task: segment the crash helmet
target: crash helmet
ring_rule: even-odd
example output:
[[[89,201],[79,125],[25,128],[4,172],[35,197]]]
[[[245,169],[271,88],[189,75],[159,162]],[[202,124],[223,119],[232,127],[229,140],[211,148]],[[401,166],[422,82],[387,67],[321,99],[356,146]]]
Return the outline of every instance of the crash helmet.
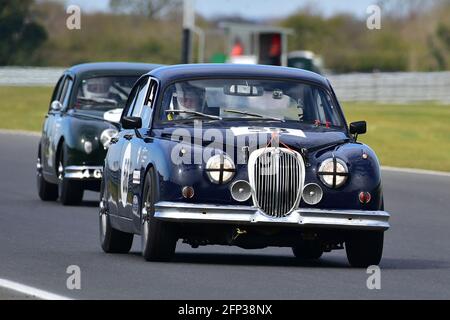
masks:
[[[83,80],[82,85],[83,93],[85,98],[91,99],[96,98],[107,98],[109,94],[112,82],[110,78],[106,77],[98,77],[96,78],[92,78]]]
[[[205,99],[205,89],[197,87],[185,82],[186,83],[175,83],[175,91],[174,96],[175,100],[174,106],[179,110],[202,111]]]

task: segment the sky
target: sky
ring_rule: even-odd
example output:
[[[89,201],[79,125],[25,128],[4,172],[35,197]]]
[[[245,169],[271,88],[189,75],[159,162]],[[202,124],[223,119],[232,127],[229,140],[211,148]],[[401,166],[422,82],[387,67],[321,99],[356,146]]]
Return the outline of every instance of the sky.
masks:
[[[282,0],[195,0],[195,11],[208,18],[220,15],[239,15],[246,18],[255,19],[261,19],[282,17],[288,15],[300,7],[309,4],[316,7],[327,16],[338,12],[346,12],[354,14],[360,17],[366,15],[366,8],[370,5],[376,3],[376,0]],[[66,4],[74,4],[80,6],[82,10],[95,11],[104,11],[108,10],[109,0],[65,0]]]

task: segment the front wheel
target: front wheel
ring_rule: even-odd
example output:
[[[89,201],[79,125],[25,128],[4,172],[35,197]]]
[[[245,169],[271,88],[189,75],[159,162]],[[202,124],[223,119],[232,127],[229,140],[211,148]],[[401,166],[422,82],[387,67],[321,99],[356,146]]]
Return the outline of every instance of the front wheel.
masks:
[[[43,175],[42,170],[42,158],[40,149],[39,148],[37,160],[36,177],[37,186],[38,194],[41,200],[44,201],[56,201],[58,197],[58,186],[55,184],[50,183],[46,181]]]
[[[63,146],[59,156],[58,165],[58,182],[59,180],[58,186],[59,196],[60,202],[64,205],[78,205],[82,201],[84,190],[81,181],[78,181],[66,178],[64,172],[64,164],[65,150],[64,146]]]
[[[157,197],[156,182],[156,177],[153,169],[150,169],[146,176],[144,185],[142,210],[141,231],[142,254],[146,261],[170,261],[173,257],[175,253],[177,239],[174,231],[174,227],[172,224],[159,220],[154,217],[155,208],[154,207],[155,201]]]
[[[378,265],[380,262],[382,257],[384,238],[384,232],[370,231],[364,232],[357,232],[350,234],[348,238],[345,242],[345,246],[348,260],[352,267],[362,268],[366,268],[372,265]]]
[[[104,252],[109,253],[128,253],[132,246],[134,235],[132,234],[123,232],[112,227],[110,221],[110,217],[108,213],[106,197],[104,196],[105,192],[102,181],[101,193],[99,219],[100,243],[102,248]]]

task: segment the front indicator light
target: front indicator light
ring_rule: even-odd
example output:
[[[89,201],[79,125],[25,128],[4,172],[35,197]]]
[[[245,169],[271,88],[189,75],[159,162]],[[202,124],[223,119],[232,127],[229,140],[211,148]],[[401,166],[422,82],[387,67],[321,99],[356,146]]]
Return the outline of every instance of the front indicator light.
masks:
[[[189,186],[186,186],[182,188],[182,196],[187,199],[189,199],[193,198],[194,194],[194,190],[193,187]]]
[[[358,198],[359,196],[359,201],[363,204],[368,204],[371,200],[371,194],[368,192],[360,192]]]

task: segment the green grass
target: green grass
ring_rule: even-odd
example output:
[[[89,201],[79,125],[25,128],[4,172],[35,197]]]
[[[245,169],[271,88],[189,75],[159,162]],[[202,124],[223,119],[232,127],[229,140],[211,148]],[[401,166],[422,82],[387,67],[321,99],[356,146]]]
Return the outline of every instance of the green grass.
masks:
[[[345,113],[348,122],[360,120],[366,120],[368,124],[368,131],[366,135],[362,135],[359,140],[369,145],[377,154],[382,165],[436,170],[445,171],[450,171],[450,105],[442,105],[427,103],[404,105],[365,103],[343,103]],[[44,116],[47,111],[52,90],[50,87],[0,87],[0,128],[34,131],[41,131]]]
[[[53,88],[47,87],[4,87],[0,86],[0,120],[1,118],[0,128],[5,129],[12,129],[32,131],[41,131],[45,115],[48,110],[50,100]]]
[[[443,105],[428,103],[401,105],[365,103],[343,103],[344,110],[348,122],[360,120],[366,120],[368,124],[368,132],[360,137],[360,141],[368,144],[377,154],[382,165],[391,166],[426,169],[444,171],[450,171],[450,105]]]

